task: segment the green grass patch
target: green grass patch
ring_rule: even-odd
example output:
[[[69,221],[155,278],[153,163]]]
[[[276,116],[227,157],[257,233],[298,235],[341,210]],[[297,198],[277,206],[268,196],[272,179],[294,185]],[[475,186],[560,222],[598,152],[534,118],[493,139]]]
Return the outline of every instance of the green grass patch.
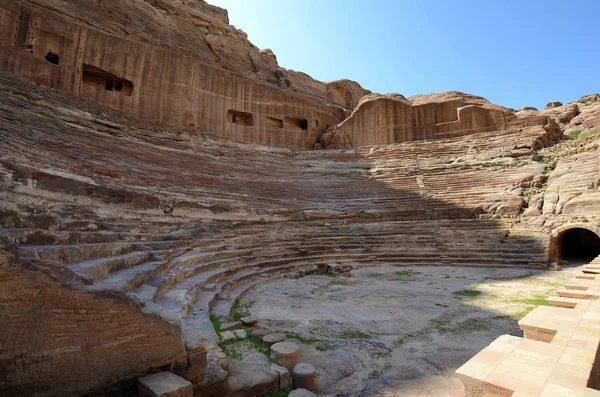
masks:
[[[485,279],[488,280],[510,280],[527,279],[532,277],[535,275],[532,273],[528,273],[524,274],[515,276],[486,276]]]
[[[232,307],[230,314],[232,318],[236,321],[241,321],[239,320],[243,317],[242,313],[247,311],[254,305],[255,301],[242,302],[238,299]]]
[[[549,306],[549,304],[547,300],[547,296],[546,294],[542,294],[540,295],[535,295],[531,297],[521,297],[513,298],[508,300],[509,303],[522,304],[528,305],[543,306]]]
[[[570,131],[568,134],[568,136],[572,138],[575,138],[584,131],[581,129],[577,129]]]
[[[303,337],[301,334],[288,332],[285,334],[286,338],[295,339],[299,341],[304,344],[312,344],[319,341],[318,339],[314,338],[309,338]]]
[[[338,334],[336,338],[343,339],[352,339],[356,338],[361,339],[370,339],[371,335],[362,331],[352,330],[348,330],[350,331],[344,331]]]
[[[391,356],[393,351],[393,349],[392,348],[388,348],[386,349],[381,351],[373,352],[369,355],[374,358],[386,358]]]
[[[390,363],[386,363],[382,368],[379,368],[370,372],[367,378],[367,380],[373,380],[379,378],[388,370],[392,367]]]
[[[481,295],[482,292],[481,291],[473,290],[461,290],[453,292],[453,295],[460,297],[475,297],[479,295]]]
[[[210,314],[210,320],[220,340],[221,336],[221,329],[220,331],[221,323],[219,319],[218,319],[216,315],[212,314]]]
[[[412,276],[422,274],[422,272],[414,271],[398,271],[394,273],[396,277],[401,278],[411,277]]]
[[[337,278],[330,281],[329,285],[348,285],[352,283],[349,280],[341,278],[337,279]]]
[[[324,352],[330,350],[335,350],[336,347],[333,345],[326,345],[324,346],[315,346],[315,349],[319,351]]]
[[[368,275],[368,277],[373,278],[386,278],[387,276],[386,274],[380,273],[372,273]]]

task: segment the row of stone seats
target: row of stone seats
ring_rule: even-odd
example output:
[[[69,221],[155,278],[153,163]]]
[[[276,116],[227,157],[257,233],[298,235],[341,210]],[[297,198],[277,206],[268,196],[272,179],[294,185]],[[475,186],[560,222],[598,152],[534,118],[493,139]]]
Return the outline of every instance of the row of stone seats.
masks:
[[[227,361],[208,315],[226,316],[237,300],[252,288],[293,271],[309,270],[319,263],[334,263],[354,265],[426,265],[437,264],[483,266],[540,266],[545,258],[539,236],[521,235],[506,222],[486,219],[441,220],[424,223],[420,221],[356,222],[341,221],[326,223],[315,221],[263,224],[218,228],[209,233],[191,235],[177,231],[181,226],[138,222],[136,226],[113,219],[102,223],[97,219],[77,222],[58,222],[59,227],[49,230],[38,228],[3,228],[0,235],[18,245],[19,259],[50,262],[64,266],[87,285],[89,291],[119,291],[127,293],[141,304],[144,312],[158,315],[180,326],[188,351],[205,347],[208,353],[209,368],[215,373],[204,381],[212,384],[226,377]]]
[[[600,276],[600,256],[589,265],[583,267],[583,271],[557,291],[560,296],[548,298],[549,306],[538,307],[521,319],[519,325],[524,334],[524,338],[506,335],[501,336],[456,371],[465,385],[466,394],[470,396],[493,396],[536,397],[567,396],[596,397],[600,396],[600,303]]]
[[[188,242],[188,251],[182,250],[170,256],[163,273],[147,281],[135,291],[135,297],[144,304],[146,312],[162,315],[166,320],[180,323],[187,349],[194,349],[204,344],[209,354],[209,367],[225,367],[225,357],[219,347],[219,340],[212,326],[209,315],[225,316],[229,314],[233,305],[243,294],[259,285],[292,271],[309,270],[319,263],[332,263],[369,266],[387,264],[404,266],[437,264],[487,266],[540,266],[544,261],[544,250],[531,250],[539,241],[532,237],[526,240],[506,238],[506,230],[499,228],[498,222],[489,220],[462,220],[441,222],[440,233],[432,233],[432,224],[425,228],[421,222],[332,223],[327,226],[307,223],[295,225],[254,225],[228,230]],[[221,371],[210,382],[222,380],[227,371]],[[523,241],[528,241],[531,245],[523,245]],[[446,244],[454,247],[448,251]]]
[[[423,211],[446,210],[457,205],[471,208],[486,202],[496,202],[504,191],[540,167],[539,163],[523,159],[517,167],[497,162],[493,159],[509,158],[516,148],[526,147],[544,131],[540,128],[521,131],[489,132],[431,142],[408,142],[384,148],[361,148],[351,152],[303,153],[292,155],[289,151],[210,141],[198,142],[159,140],[147,132],[154,128],[142,120],[121,119],[118,114],[111,114],[112,129],[128,131],[123,135],[106,134],[95,117],[78,120],[87,113],[56,114],[55,108],[46,108],[43,101],[29,102],[18,96],[11,96],[4,127],[0,134],[0,148],[22,154],[18,164],[5,160],[0,165],[0,172],[10,177],[15,192],[6,200],[16,202],[18,197],[44,191],[49,204],[64,200],[73,205],[77,196],[85,196],[91,199],[88,209],[109,205],[120,210],[154,211],[169,210],[192,216],[199,211],[250,213],[259,217],[308,210],[356,213],[364,210],[376,213],[387,212],[404,216],[413,211],[422,217]],[[22,125],[13,121],[22,117],[21,109],[30,107],[31,125],[45,125],[44,129],[31,136],[20,133]],[[475,163],[454,163],[456,158],[473,154],[486,154]],[[58,93],[39,92],[40,97],[53,96],[52,101],[62,103]],[[186,175],[186,183],[182,184],[174,175]],[[57,164],[57,157],[69,164]],[[77,106],[70,101],[66,107]]]

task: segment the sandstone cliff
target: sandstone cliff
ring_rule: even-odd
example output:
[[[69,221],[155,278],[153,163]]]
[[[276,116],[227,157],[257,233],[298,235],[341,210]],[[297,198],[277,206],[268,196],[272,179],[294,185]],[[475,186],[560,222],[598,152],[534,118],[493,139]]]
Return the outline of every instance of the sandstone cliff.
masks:
[[[243,292],[291,271],[307,271],[321,263],[338,262],[356,265],[440,263],[451,266],[517,266],[537,269],[557,257],[552,248],[557,230],[576,224],[598,229],[600,116],[599,95],[589,95],[567,105],[554,104],[541,111],[526,109],[515,112],[476,96],[457,92],[413,96],[372,94],[348,79],[322,83],[303,73],[280,68],[273,52],[254,47],[243,32],[229,25],[226,11],[200,1],[132,0],[116,1],[0,0],[0,315],[0,394],[59,396],[134,390],[136,376],[167,369],[193,381],[198,393],[229,392],[229,363],[208,315],[227,314]]]

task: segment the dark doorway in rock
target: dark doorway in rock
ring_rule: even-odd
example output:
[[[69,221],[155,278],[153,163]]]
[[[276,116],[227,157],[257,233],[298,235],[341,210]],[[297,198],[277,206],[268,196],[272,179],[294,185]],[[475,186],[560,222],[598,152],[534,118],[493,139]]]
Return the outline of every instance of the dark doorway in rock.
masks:
[[[88,84],[102,86],[108,91],[117,91],[126,96],[131,96],[133,91],[133,83],[126,79],[117,76],[94,66],[83,64],[82,79],[83,83]]]
[[[575,263],[588,262],[600,255],[600,237],[590,230],[582,228],[575,228],[564,231],[559,237],[558,245],[560,259]]]
[[[285,117],[284,120],[284,127],[287,128],[293,129],[294,128],[298,128],[305,131],[308,129],[308,120],[301,117]]]
[[[49,51],[45,57],[45,60],[50,63],[57,65],[59,65],[59,55],[55,54]]]

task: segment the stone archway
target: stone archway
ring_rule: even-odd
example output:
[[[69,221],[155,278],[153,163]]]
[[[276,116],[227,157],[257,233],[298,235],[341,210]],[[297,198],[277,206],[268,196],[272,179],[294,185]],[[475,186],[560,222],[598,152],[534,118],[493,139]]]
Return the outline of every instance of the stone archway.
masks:
[[[600,254],[600,229],[594,225],[583,223],[563,225],[553,231],[550,247],[550,260],[563,260],[574,263],[582,263],[589,262]]]

